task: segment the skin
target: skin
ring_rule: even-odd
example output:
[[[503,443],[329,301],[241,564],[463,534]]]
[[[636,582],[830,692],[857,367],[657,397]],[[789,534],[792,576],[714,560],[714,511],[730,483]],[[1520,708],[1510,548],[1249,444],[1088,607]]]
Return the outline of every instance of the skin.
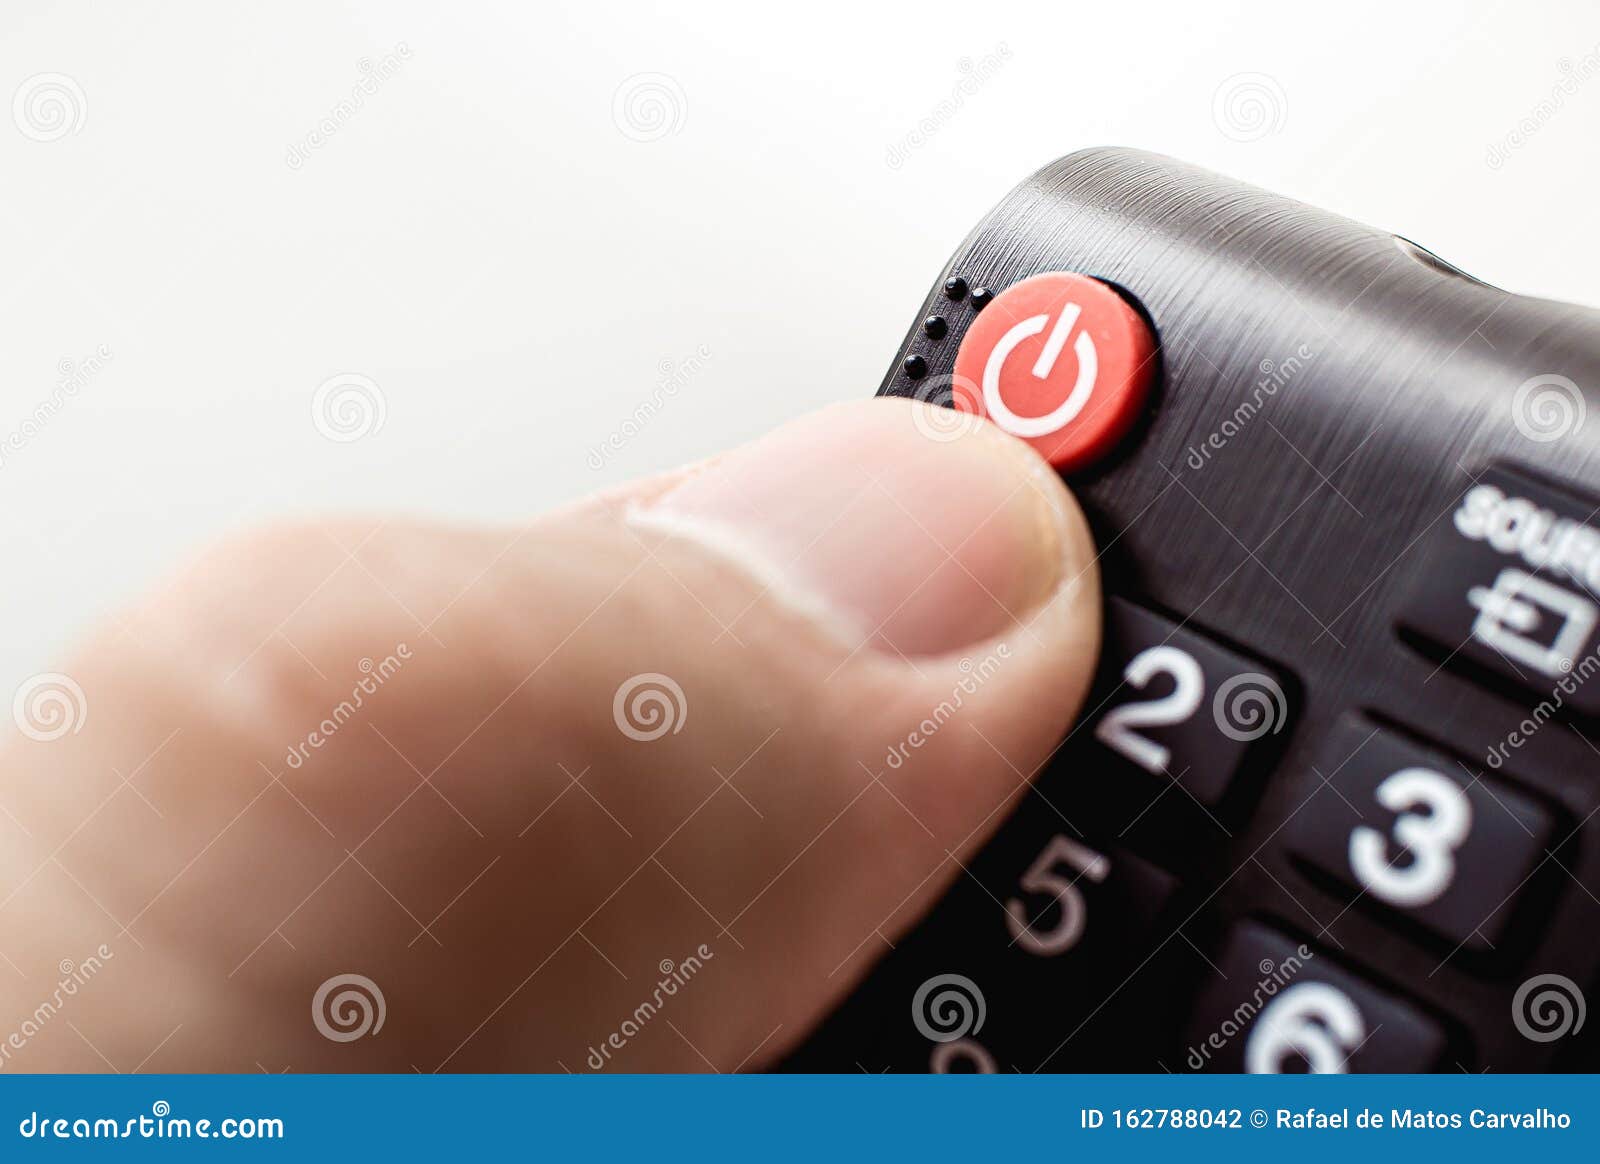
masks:
[[[21,713],[4,746],[0,829],[0,1067],[8,1071],[525,1070],[728,1070],[766,1067],[797,1042],[941,894],[1047,760],[1083,699],[1098,647],[1099,595],[1091,536],[1064,485],[1029,448],[979,421],[948,432],[937,410],[904,401],[870,401],[808,416],[745,448],[506,529],[347,518],[262,529],[214,549],[90,635],[59,667],[82,690],[67,730]],[[327,1036],[312,1015],[318,987],[338,974],[363,974],[383,994],[384,1025],[345,1042]],[[648,700],[619,729],[617,691],[637,674],[667,675],[683,694],[656,707],[675,726],[653,739]],[[606,1042],[691,954],[693,974],[614,1047]],[[66,962],[85,980],[39,1021]],[[923,723],[966,680],[958,711],[928,734]],[[322,1025],[340,1035],[362,1024],[323,1007]],[[360,708],[321,729],[365,679]],[[999,660],[979,684],[968,679],[983,659]]]

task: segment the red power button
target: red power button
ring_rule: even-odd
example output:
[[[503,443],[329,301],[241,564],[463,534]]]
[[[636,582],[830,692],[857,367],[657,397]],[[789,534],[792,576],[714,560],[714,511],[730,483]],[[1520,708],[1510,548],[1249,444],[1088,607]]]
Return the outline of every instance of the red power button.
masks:
[[[1105,283],[1076,273],[1052,272],[1029,277],[1001,292],[966,330],[955,360],[954,407],[984,416],[1030,444],[1063,473],[1077,471],[1100,459],[1128,432],[1142,411],[1155,368],[1156,342],[1143,318]]]

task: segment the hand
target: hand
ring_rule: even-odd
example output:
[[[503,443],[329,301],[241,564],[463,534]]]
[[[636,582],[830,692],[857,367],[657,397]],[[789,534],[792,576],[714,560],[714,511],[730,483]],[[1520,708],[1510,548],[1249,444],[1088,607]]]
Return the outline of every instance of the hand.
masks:
[[[1098,649],[1099,585],[1089,530],[1059,478],[1026,446],[988,425],[913,402],[878,400],[824,410],[704,464],[586,501],[511,529],[351,519],[264,530],[213,551],[94,635],[76,656],[19,693],[0,795],[0,1070],[750,1070],[792,1048],[941,895],[1050,756],[1082,701]]]

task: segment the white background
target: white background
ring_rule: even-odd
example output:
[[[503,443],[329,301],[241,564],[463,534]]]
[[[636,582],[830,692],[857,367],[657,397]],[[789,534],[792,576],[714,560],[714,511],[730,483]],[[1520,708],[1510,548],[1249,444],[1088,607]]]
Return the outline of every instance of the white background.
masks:
[[[867,4],[270,4],[245,14],[217,4],[8,6],[0,39],[0,89],[8,102],[39,73],[65,74],[82,94],[62,135],[0,105],[0,434],[18,434],[55,389],[64,360],[80,366],[104,344],[112,357],[17,447],[0,443],[5,606],[0,692],[58,664],[86,625],[225,531],[273,517],[346,508],[407,510],[471,519],[511,519],[606,484],[699,457],[821,404],[873,393],[932,277],[974,221],[1013,184],[1049,159],[1089,144],[1124,144],[1164,151],[1407,235],[1483,278],[1513,290],[1600,304],[1600,234],[1596,228],[1600,74],[1568,85],[1552,117],[1534,114],[1600,45],[1600,11],[1591,3],[1405,4]],[[368,376],[382,392],[383,426],[354,442],[329,441],[312,420],[317,386],[341,372]],[[661,372],[704,348],[710,354],[663,407],[596,471],[589,454],[651,396]],[[400,44],[410,55],[296,170],[285,159]],[[641,72],[666,75],[663,135],[614,105],[619,87]],[[1215,110],[1240,73],[1268,97],[1263,124]],[[1488,154],[1531,116],[1542,124],[1496,168]],[[888,156],[926,121],[934,130],[895,167]],[[962,65],[1004,56],[981,85]]]

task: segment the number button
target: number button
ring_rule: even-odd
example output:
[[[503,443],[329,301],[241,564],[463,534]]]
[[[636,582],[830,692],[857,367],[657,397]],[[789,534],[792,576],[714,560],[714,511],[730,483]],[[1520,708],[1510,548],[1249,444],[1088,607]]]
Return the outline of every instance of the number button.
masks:
[[[1170,873],[1123,849],[1076,838],[1065,826],[1058,832],[1033,823],[1008,851],[1010,859],[991,868],[975,862],[966,895],[968,923],[948,938],[966,950],[988,950],[987,981],[1001,988],[982,1036],[1002,1063],[1024,1069],[1064,1070],[1154,1067],[1153,1060],[1138,1058],[1133,1051],[1172,1031],[1177,1019],[1166,998],[1142,998],[1143,990],[1160,989],[1171,968],[1163,959],[1149,966],[1162,919],[1171,916],[1180,885]],[[1117,990],[1135,967],[1139,967],[1138,990]],[[1105,1048],[1107,1037],[1118,1042],[1116,1053]]]
[[[1315,762],[1310,792],[1290,822],[1288,844],[1297,856],[1364,897],[1407,915],[1453,944],[1483,951],[1497,947],[1526,887],[1552,841],[1555,824],[1551,814],[1520,793],[1405,738],[1352,719],[1340,724]]]
[[[1189,1023],[1185,1056],[1191,1070],[1261,1073],[1423,1072],[1436,1067],[1447,1046],[1440,1028],[1409,1004],[1375,988],[1315,950],[1256,923],[1242,923],[1231,933],[1218,966],[1220,972],[1203,992]]]
[[[1020,887],[1026,891],[1045,895],[1059,907],[1058,921],[1047,929],[1034,929],[1023,901],[1014,898],[1006,903],[1007,925],[1013,940],[1030,953],[1042,956],[1053,956],[1071,949],[1083,935],[1087,912],[1083,894],[1076,882],[1081,877],[1095,883],[1104,882],[1112,866],[1106,857],[1067,837],[1056,835],[1020,879]]]
[[[1199,802],[1213,808],[1222,801],[1253,743],[1285,729],[1289,708],[1281,677],[1275,672],[1166,619],[1120,598],[1108,600],[1102,688],[1109,690],[1093,730],[1099,743],[1146,772],[1178,780]]]
[[[1389,775],[1377,786],[1374,797],[1382,806],[1397,813],[1390,835],[1366,824],[1352,829],[1348,847],[1349,864],[1358,881],[1379,899],[1403,908],[1431,905],[1449,889],[1456,872],[1454,853],[1470,836],[1472,813],[1469,797],[1455,781],[1430,768],[1411,767]],[[1409,863],[1396,863],[1393,858],[1394,846],[1409,854]]]
[[[1142,1051],[1176,1026],[1169,991],[1153,1001],[1116,988],[1139,965],[1141,987],[1157,979],[1162,963],[1146,968],[1157,924],[1171,913],[1180,885],[1170,873],[1120,848],[1077,837],[1051,812],[1048,824],[1022,811],[976,857],[924,922],[896,943],[860,985],[787,1063],[787,1069],[807,1071],[854,1069],[952,1073],[1071,1068],[1132,1070],[1151,1063]]]
[[[1367,1038],[1365,1018],[1350,997],[1336,987],[1320,982],[1302,982],[1291,986],[1262,1009],[1258,1020],[1247,1036],[1245,1046],[1245,1069],[1247,1073],[1266,1074],[1284,1073],[1294,1059],[1302,1060],[1310,1074],[1346,1073],[1348,1057]]]
[[[1085,844],[1056,833],[1017,880],[1020,894],[1005,901],[1005,923],[1013,946],[1037,957],[1057,957],[1079,948],[1092,926],[1101,960],[1110,961],[1122,947],[1132,947],[1146,925],[1164,909],[1178,887],[1174,877],[1125,851],[1110,858]]]

